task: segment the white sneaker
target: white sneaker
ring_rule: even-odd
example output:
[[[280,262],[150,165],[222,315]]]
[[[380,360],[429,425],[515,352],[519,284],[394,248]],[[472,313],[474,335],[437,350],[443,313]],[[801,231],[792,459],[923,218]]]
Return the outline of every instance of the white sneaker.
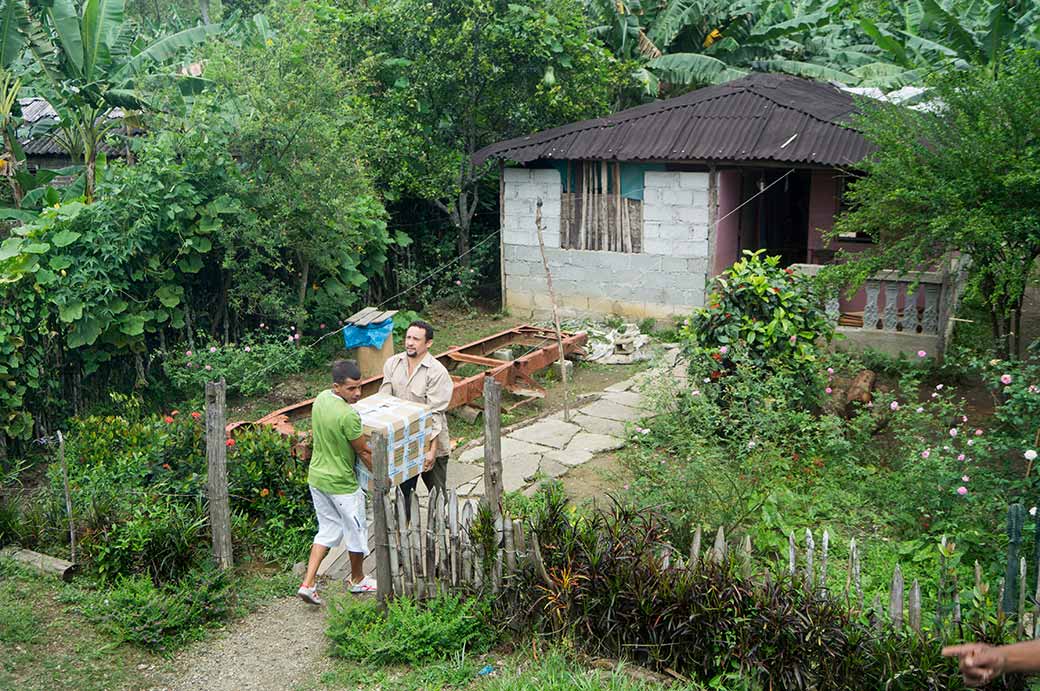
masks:
[[[349,589],[351,593],[373,593],[377,591],[377,581],[370,576],[366,576],[361,581],[351,584]]]
[[[300,588],[298,590],[298,596],[306,602],[313,605],[319,605],[323,604],[317,593],[317,589],[316,585],[309,588],[301,584]]]

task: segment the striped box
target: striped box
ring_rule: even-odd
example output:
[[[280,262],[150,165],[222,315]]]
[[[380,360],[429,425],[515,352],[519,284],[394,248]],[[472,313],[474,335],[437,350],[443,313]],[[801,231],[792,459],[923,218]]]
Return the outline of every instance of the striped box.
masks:
[[[426,405],[397,398],[387,394],[376,393],[352,405],[361,417],[364,435],[371,435],[376,432],[382,432],[387,438],[388,475],[391,487],[398,485],[420,473],[424,459],[424,453],[432,434],[433,420]],[[359,460],[355,465],[355,472],[360,486],[369,490],[373,489],[372,476]]]

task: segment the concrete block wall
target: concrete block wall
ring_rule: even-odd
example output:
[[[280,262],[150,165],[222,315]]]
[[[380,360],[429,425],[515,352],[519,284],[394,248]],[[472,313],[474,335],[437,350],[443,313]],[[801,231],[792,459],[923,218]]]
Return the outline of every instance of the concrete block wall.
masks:
[[[649,317],[663,320],[688,313],[695,307],[703,305],[708,268],[708,173],[646,172],[644,183],[643,253],[560,249],[560,175],[555,169],[543,170],[506,169],[503,232],[506,306],[517,314],[549,315],[551,307],[534,224],[535,199],[543,198],[543,226],[547,257],[561,314],[566,317],[602,316],[612,314],[639,319]]]

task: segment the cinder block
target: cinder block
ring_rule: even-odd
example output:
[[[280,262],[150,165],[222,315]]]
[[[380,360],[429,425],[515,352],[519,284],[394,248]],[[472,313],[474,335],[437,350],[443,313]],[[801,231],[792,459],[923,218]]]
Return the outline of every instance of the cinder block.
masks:
[[[694,223],[690,225],[691,234],[690,232],[690,238],[694,240],[707,240],[709,231],[709,226],[705,223]]]
[[[604,315],[621,313],[621,305],[618,301],[607,295],[605,291],[598,295],[588,297],[588,305],[591,312]]]
[[[688,205],[677,209],[676,214],[679,219],[685,223],[698,224],[702,224],[706,225],[709,221],[708,211],[706,207],[702,207],[694,205]]]
[[[659,238],[660,234],[661,222],[648,222],[643,223],[643,238]]]
[[[559,171],[554,168],[548,168],[546,169],[530,169],[530,179],[532,182],[544,185],[554,185],[559,186],[561,183],[561,177]]]
[[[662,201],[662,189],[648,187],[643,190],[643,201],[644,205],[649,204],[660,204]]]
[[[630,275],[637,276],[647,272],[661,271],[663,255],[661,254],[646,252],[629,255],[630,259]]]
[[[672,246],[672,242],[668,240],[664,240],[659,238],[644,238],[643,245],[643,252],[648,255],[659,255],[674,254],[671,252]]]
[[[517,168],[506,168],[504,171],[504,178],[506,185],[516,185],[525,182],[529,182],[531,178],[529,169]]]
[[[661,271],[671,274],[685,274],[688,270],[688,260],[680,257],[666,257],[661,257]]]
[[[631,268],[632,257],[631,253],[612,252],[600,253],[599,264],[610,272],[628,272]],[[601,273],[596,280],[602,280],[610,276],[605,276]]]
[[[661,204],[644,204],[644,221],[672,222],[675,213],[673,207]]]
[[[690,273],[697,273],[704,274],[707,270],[707,259],[702,257],[698,257],[696,258],[690,258],[685,260],[687,265],[687,271]]]
[[[660,232],[660,239],[665,240],[679,242],[687,241],[691,239],[690,228],[688,224],[682,223],[669,223],[661,225]]]
[[[661,202],[677,207],[689,207],[694,205],[694,191],[685,189],[671,189],[662,191],[661,198]]]
[[[657,188],[670,189],[678,187],[679,180],[678,173],[661,171],[646,171],[644,175],[644,188]]]
[[[564,360],[562,363],[558,360],[552,364],[552,370],[558,379],[562,379],[561,371],[566,372],[566,375],[570,380],[573,376],[574,364],[568,360]]]
[[[709,174],[702,172],[678,172],[678,185],[680,188],[694,190],[702,190],[706,192],[709,182]]]
[[[505,348],[494,351],[491,355],[492,358],[505,361],[510,361],[514,359],[514,351],[508,348]]]

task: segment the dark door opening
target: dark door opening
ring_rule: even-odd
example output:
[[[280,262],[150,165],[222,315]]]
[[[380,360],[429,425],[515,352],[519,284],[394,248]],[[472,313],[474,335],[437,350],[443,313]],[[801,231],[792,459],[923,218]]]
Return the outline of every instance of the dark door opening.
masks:
[[[794,263],[806,263],[808,256],[808,237],[810,190],[810,175],[808,171],[773,169],[746,170],[742,175],[742,202],[747,202],[741,217],[741,249],[765,249],[767,254],[781,256],[781,266],[787,266]]]

